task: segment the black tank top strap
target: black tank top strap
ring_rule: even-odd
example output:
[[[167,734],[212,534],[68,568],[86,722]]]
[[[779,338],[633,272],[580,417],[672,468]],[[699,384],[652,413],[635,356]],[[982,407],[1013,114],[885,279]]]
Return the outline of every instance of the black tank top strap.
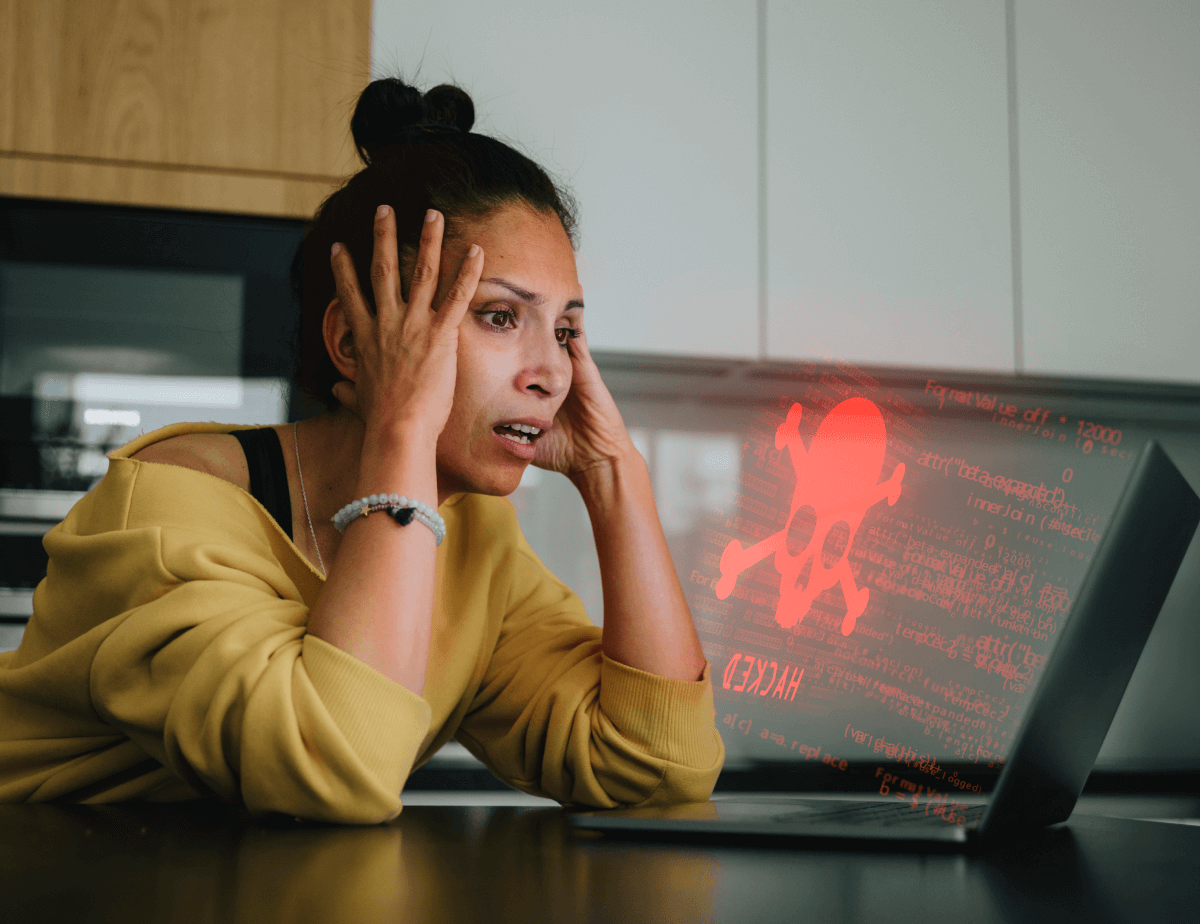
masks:
[[[290,539],[293,538],[290,495],[282,446],[277,432],[272,426],[253,429],[237,430],[230,432],[241,444],[248,464],[250,479],[250,492],[274,518]]]

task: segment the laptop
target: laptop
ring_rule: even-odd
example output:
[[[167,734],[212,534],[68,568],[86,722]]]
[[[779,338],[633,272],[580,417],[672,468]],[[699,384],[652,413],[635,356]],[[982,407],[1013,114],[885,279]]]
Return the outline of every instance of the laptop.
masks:
[[[1013,737],[994,789],[987,798],[972,799],[957,792],[948,799],[944,782],[934,796],[907,788],[881,786],[882,797],[863,799],[789,797],[775,801],[725,799],[680,806],[584,812],[570,816],[577,829],[614,835],[664,837],[683,840],[695,837],[826,839],[917,845],[982,846],[1065,821],[1074,809],[1148,637],[1200,521],[1200,500],[1162,448],[1151,438],[1139,452],[1106,530],[1082,579],[1068,618],[1047,658],[1043,672]]]

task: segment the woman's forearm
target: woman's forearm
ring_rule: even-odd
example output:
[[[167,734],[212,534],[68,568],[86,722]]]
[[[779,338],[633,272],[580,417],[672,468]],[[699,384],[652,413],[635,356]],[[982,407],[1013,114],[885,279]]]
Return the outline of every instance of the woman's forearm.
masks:
[[[355,519],[347,528],[328,573],[326,583],[309,616],[308,633],[334,645],[420,695],[424,688],[430,643],[435,581],[436,543],[432,532],[415,520],[404,528],[384,512]],[[380,493],[398,493],[436,505],[438,495],[434,454],[431,449],[437,438],[418,439],[413,431],[392,435],[368,430],[362,451],[356,497]]]
[[[604,602],[603,647],[606,656],[631,667],[668,678],[695,681],[702,675],[705,659],[658,519],[646,463],[639,454],[633,452],[619,460],[594,466],[572,479],[581,493],[589,513],[600,564]]]

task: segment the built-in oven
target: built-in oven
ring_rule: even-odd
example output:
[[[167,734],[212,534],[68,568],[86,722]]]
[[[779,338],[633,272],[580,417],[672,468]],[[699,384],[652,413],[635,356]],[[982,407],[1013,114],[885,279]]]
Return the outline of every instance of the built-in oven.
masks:
[[[106,453],[145,432],[185,419],[268,424],[295,418],[300,399],[291,387],[297,315],[289,271],[305,225],[297,220],[60,202],[0,196],[0,652],[16,646],[32,608],[32,592],[47,567],[40,539],[107,470]]]

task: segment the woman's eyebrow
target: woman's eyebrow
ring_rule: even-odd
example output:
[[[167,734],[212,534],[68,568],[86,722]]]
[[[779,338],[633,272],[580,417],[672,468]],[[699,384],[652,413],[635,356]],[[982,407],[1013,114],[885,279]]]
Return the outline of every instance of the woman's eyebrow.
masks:
[[[545,297],[516,285],[500,277],[490,277],[479,281],[483,283],[492,283],[500,285],[508,289],[518,297],[539,307],[546,303]],[[576,308],[584,308],[583,300],[573,299],[566,304],[565,310]]]

